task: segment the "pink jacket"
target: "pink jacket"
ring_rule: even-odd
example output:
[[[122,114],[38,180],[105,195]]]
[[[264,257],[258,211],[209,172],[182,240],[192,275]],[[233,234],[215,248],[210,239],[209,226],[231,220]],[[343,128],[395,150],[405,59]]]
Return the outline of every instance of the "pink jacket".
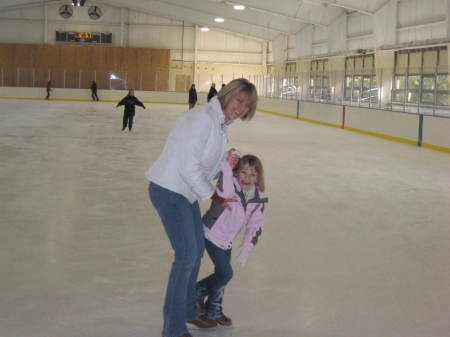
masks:
[[[256,189],[254,198],[246,202],[238,181],[234,178],[232,170],[227,161],[221,162],[221,173],[216,188],[216,192],[222,199],[233,199],[237,201],[228,203],[230,209],[224,207],[213,200],[209,209],[202,218],[204,226],[205,237],[223,249],[231,249],[234,240],[245,225],[246,229],[241,247],[249,251],[253,249],[257,242],[262,232],[262,226],[264,222],[264,215],[265,203],[269,202],[265,194]]]

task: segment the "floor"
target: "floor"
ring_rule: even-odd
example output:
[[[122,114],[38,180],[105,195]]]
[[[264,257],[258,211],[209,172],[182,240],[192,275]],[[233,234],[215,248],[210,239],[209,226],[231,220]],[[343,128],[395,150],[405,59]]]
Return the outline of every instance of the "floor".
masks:
[[[230,146],[258,155],[264,164],[269,201],[265,229],[245,268],[235,265],[235,276],[227,289],[224,306],[226,314],[234,319],[234,327],[205,332],[192,330],[193,336],[224,337],[449,337],[450,330],[450,158],[448,154],[318,125],[258,113],[251,123],[238,121],[230,127]],[[121,131],[122,110],[112,103],[0,100],[0,337],[160,337],[162,324],[162,305],[172,253],[158,217],[148,200],[144,171],[156,159],[175,120],[187,106],[148,104],[146,111],[138,108],[134,131]],[[209,257],[204,257],[201,277],[212,271]]]

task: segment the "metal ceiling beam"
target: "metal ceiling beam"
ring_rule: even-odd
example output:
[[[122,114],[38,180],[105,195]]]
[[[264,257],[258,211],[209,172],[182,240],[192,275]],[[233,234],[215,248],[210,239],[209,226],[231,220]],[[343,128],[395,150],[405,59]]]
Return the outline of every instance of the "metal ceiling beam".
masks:
[[[314,20],[305,19],[295,16],[290,16],[282,13],[264,9],[259,7],[254,7],[246,5],[242,0],[239,4],[245,5],[246,9],[248,9],[252,10],[266,14],[275,15],[279,16],[292,20],[302,23],[325,27],[326,25],[319,22],[313,21]],[[236,4],[238,3],[227,1],[222,2],[224,3],[231,6]],[[213,0],[207,0],[209,1],[216,2]]]
[[[30,8],[41,7],[47,5],[57,4],[61,2],[60,0],[49,0],[45,1],[38,2],[34,1],[31,1],[27,3],[24,3],[16,5],[3,6],[3,8],[0,4],[0,12],[4,12],[17,10],[26,8]]]
[[[350,10],[358,12],[367,15],[371,16],[375,14],[373,13],[359,8],[346,5],[338,3],[337,1],[323,0],[318,1],[308,0],[302,0],[304,1],[311,4],[320,5],[326,5]]]
[[[181,21],[186,20],[186,17],[179,16],[172,13],[170,15],[166,13],[162,13],[158,11],[145,9],[141,7],[130,6],[130,2],[121,1],[122,0],[108,1],[108,2],[100,0],[98,3],[115,7],[119,7],[128,8],[135,11],[139,12],[143,12],[149,14],[161,16],[171,19],[175,19]],[[265,29],[274,32],[288,35],[292,33],[285,30],[281,30],[276,28],[265,26],[249,21],[239,19],[231,18],[227,18],[231,22],[235,22],[242,23],[259,28],[260,29]],[[211,13],[176,4],[170,2],[159,0],[150,0],[153,2],[157,2],[167,6],[171,6],[195,12],[196,14],[206,15],[211,18],[216,15]],[[203,22],[192,22],[204,26],[208,26],[213,27],[219,29],[225,30],[225,28],[215,27],[217,26],[212,26]],[[254,37],[261,38],[260,36],[256,36]],[[244,35],[246,35],[241,32],[238,32]],[[135,4],[135,2],[131,2],[131,3]]]

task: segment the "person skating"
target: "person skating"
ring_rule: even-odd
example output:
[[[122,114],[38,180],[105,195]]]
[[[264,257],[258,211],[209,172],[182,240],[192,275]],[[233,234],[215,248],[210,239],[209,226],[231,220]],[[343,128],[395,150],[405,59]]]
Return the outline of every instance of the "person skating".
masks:
[[[133,125],[133,119],[135,115],[135,105],[141,106],[143,109],[147,109],[146,108],[142,102],[137,99],[134,95],[134,89],[130,89],[127,96],[126,96],[118,103],[116,107],[122,106],[123,105],[125,106],[124,111],[122,132],[126,129],[127,125],[130,133]]]
[[[207,102],[209,102],[210,101],[212,97],[216,96],[218,93],[215,87],[215,83],[212,83],[211,87],[207,96]]]
[[[174,260],[172,264],[166,292],[163,314],[164,321],[162,337],[190,337],[187,324],[202,328],[215,328],[218,324],[199,315],[197,308],[196,283],[204,248],[205,240],[198,200],[208,199],[214,194],[215,188],[212,182],[218,173],[222,159],[226,156],[228,139],[227,134],[228,127],[235,119],[251,120],[256,111],[257,95],[255,86],[245,79],[235,79],[226,86],[217,97],[212,98],[210,102],[181,115],[169,135],[163,150],[159,157],[146,173],[146,177],[149,181],[149,197],[160,217],[174,253]]]
[[[263,167],[260,160],[255,155],[246,155],[239,159],[235,150],[231,149],[228,154],[227,159],[221,163],[221,171],[213,200],[209,209],[202,218],[205,235],[205,247],[214,265],[214,273],[198,282],[196,286],[197,292],[197,301],[200,312],[204,312],[206,318],[225,326],[232,326],[232,320],[223,313],[222,305],[225,287],[232,278],[233,274],[231,263],[231,256],[233,241],[245,226],[245,232],[242,243],[239,249],[238,263],[243,267],[246,263],[250,252],[255,246],[262,231],[262,226],[264,222],[264,212],[268,199],[263,192],[265,189]],[[236,165],[238,159],[237,167],[233,169]]]
[[[91,88],[92,100],[95,101],[99,101],[99,99],[97,93],[97,85],[95,80],[93,80],[91,84]]]
[[[195,84],[192,84],[190,89],[189,92],[189,109],[191,109],[196,105],[197,99],[197,93],[195,88]]]

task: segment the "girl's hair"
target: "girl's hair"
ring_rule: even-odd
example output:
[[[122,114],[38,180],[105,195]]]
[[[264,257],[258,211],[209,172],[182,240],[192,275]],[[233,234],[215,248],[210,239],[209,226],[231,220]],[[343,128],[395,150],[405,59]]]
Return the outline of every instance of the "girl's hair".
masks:
[[[218,94],[218,99],[221,104],[222,109],[226,107],[230,100],[236,95],[242,92],[248,95],[251,102],[249,110],[246,114],[241,117],[242,120],[251,120],[256,112],[257,100],[257,91],[255,86],[250,82],[246,79],[242,78],[238,78],[231,81],[220,90]]]
[[[242,157],[240,159],[234,170],[235,172],[236,173],[246,165],[250,166],[250,167],[255,169],[258,175],[257,178],[257,185],[259,190],[263,192],[264,192],[265,188],[264,177],[264,172],[262,164],[259,158],[253,155],[249,154],[250,155],[245,155]]]

